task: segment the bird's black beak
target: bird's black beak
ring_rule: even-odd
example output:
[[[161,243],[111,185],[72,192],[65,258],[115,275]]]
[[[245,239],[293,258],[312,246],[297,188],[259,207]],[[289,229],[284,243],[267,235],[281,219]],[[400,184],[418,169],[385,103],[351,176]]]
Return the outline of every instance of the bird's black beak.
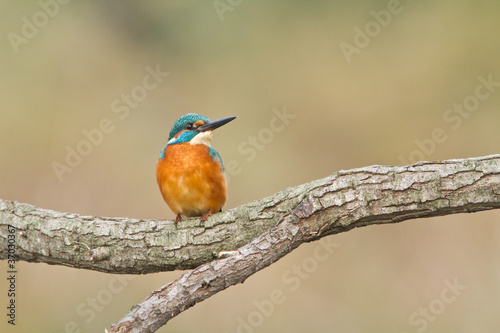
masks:
[[[219,127],[220,127],[237,118],[236,116],[231,116],[233,117],[226,117],[211,121],[200,126],[195,129],[199,131],[201,132],[214,130]]]

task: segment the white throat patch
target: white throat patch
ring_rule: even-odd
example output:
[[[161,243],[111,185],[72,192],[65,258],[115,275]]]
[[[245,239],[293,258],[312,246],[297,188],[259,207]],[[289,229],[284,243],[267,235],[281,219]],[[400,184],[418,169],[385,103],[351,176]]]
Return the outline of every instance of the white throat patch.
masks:
[[[194,138],[190,140],[190,144],[192,145],[199,144],[204,144],[210,147],[210,145],[212,137],[212,131],[203,131],[205,132],[201,132],[194,137]]]

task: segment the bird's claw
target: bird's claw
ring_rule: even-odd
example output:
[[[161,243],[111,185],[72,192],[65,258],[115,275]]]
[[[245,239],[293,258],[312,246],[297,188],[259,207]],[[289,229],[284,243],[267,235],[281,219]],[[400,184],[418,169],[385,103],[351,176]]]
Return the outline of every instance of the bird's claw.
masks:
[[[175,226],[177,226],[178,222],[182,221],[182,217],[180,213],[178,214],[177,215],[174,221]]]
[[[212,212],[209,208],[208,212],[201,216],[201,222],[205,222],[208,218],[211,214],[212,216]]]

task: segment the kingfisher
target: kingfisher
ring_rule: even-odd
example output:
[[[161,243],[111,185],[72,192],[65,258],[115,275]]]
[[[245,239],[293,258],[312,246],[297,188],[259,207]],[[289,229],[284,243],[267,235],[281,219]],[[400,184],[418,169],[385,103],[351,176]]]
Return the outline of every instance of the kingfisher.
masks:
[[[175,219],[175,225],[185,217],[200,217],[203,223],[210,215],[220,212],[227,199],[227,186],[222,159],[219,153],[211,147],[212,131],[235,119],[237,117],[226,117],[212,121],[204,115],[189,113],[180,117],[174,124],[170,132],[167,145],[161,151],[156,167],[156,175],[159,188],[164,200],[173,212],[177,215]]]

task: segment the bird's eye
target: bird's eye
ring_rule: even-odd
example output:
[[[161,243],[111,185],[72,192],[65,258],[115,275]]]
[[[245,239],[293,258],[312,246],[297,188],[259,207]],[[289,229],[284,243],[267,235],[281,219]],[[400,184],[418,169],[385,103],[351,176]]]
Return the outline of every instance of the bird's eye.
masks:
[[[193,129],[193,123],[188,123],[185,125],[185,129],[189,130]]]

